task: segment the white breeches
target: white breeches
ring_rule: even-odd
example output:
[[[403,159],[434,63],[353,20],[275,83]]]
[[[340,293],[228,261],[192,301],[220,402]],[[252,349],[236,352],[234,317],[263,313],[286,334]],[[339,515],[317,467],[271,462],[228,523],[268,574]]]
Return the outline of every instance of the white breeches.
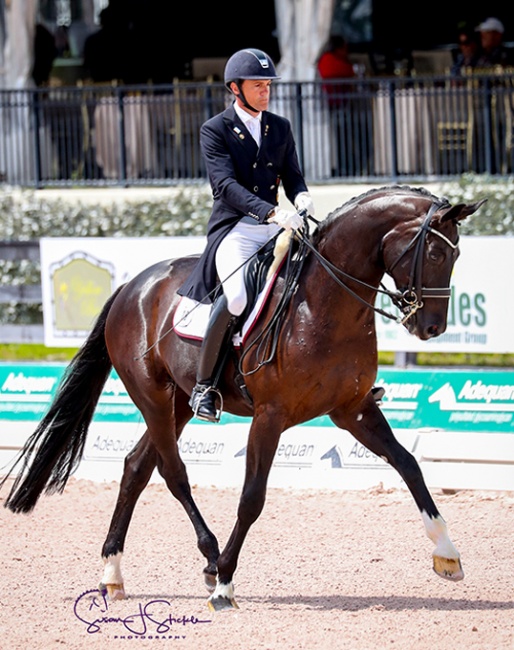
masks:
[[[247,303],[247,297],[244,280],[245,267],[244,263],[264,244],[280,230],[279,226],[273,223],[261,225],[256,225],[239,222],[222,241],[216,252],[216,268],[227,300],[229,313],[238,317],[243,311]]]

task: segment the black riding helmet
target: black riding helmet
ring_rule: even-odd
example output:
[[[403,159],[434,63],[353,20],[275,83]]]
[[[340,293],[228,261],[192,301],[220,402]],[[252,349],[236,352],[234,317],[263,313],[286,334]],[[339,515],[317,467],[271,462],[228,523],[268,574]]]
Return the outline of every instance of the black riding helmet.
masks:
[[[273,80],[281,78],[277,74],[272,60],[263,50],[251,48],[238,51],[230,57],[226,64],[224,72],[224,83],[228,90],[230,90],[230,85],[233,81],[237,86],[244,104],[251,110],[257,112],[253,107],[249,105],[242,91],[241,82],[248,79],[267,79]]]

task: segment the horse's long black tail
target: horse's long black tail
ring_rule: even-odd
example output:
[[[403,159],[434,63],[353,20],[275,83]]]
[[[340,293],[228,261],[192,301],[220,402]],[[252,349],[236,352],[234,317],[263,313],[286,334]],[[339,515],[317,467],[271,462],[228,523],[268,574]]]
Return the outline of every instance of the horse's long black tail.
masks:
[[[106,319],[113,302],[120,289],[118,289],[105,304],[88,338],[67,367],[49,410],[14,461],[8,473],[0,483],[0,489],[18,465],[22,465],[4,505],[14,512],[31,512],[45,488],[47,493],[62,492],[67,481],[82,457],[88,430],[98,401],[112,367],[104,336]]]

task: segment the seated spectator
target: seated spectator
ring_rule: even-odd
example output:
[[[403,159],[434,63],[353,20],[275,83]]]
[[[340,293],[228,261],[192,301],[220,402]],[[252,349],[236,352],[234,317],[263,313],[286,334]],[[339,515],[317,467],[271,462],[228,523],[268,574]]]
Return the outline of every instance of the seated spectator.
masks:
[[[476,28],[476,31],[480,33],[481,48],[482,52],[476,63],[477,68],[493,67],[499,65],[505,67],[514,65],[514,57],[512,51],[505,47],[503,42],[504,28],[502,22],[497,18],[493,17],[489,17]]]
[[[318,60],[317,67],[319,77],[327,83],[321,84],[327,100],[329,122],[332,129],[332,134],[330,151],[331,175],[337,177],[367,173],[368,158],[362,151],[356,167],[355,162],[354,150],[358,145],[358,137],[364,133],[366,128],[363,119],[366,114],[367,108],[363,99],[355,91],[355,84],[344,82],[345,79],[353,79],[357,77],[354,67],[349,59],[347,42],[342,36],[334,35],[329,40],[327,45]]]
[[[479,60],[481,53],[481,48],[480,41],[475,30],[474,31],[464,28],[458,32],[458,38],[457,40],[459,49],[457,53],[453,64],[451,68],[451,74],[454,76],[461,76],[465,68],[474,68]]]

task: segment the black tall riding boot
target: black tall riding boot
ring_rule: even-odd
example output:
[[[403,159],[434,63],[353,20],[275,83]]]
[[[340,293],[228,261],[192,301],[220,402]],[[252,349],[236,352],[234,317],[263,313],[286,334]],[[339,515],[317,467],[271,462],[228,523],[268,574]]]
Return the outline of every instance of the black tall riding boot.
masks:
[[[234,317],[228,310],[226,297],[222,295],[214,303],[201,349],[197,371],[196,382],[189,403],[194,413],[197,418],[213,422],[218,422],[216,399],[218,392],[213,385],[213,378],[224,341]]]

